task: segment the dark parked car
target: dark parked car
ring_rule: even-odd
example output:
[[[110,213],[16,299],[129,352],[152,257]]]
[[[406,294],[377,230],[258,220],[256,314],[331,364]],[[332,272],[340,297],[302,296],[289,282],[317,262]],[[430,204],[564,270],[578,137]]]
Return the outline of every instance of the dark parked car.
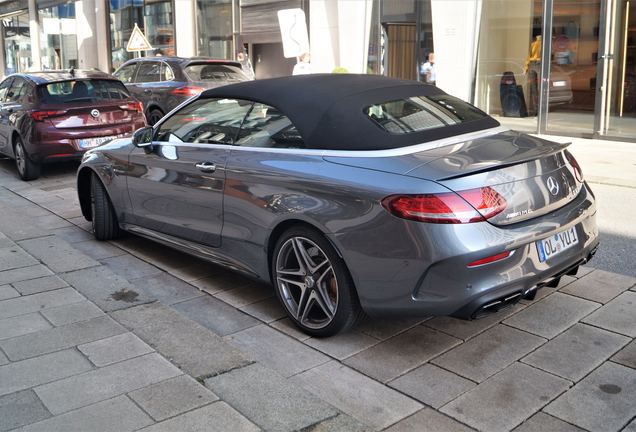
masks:
[[[15,159],[20,178],[30,180],[38,177],[43,163],[74,159],[79,160],[86,150],[97,146],[111,139],[128,135],[146,124],[141,103],[131,96],[123,84],[113,76],[95,71],[50,71],[11,75],[0,83],[0,153]]]
[[[129,60],[115,71],[114,75],[122,81],[137,98],[143,102],[148,123],[152,126],[167,113],[186,100],[200,93],[206,89],[249,80],[242,70],[240,63],[231,61],[205,58],[154,57]]]
[[[572,274],[595,253],[598,243],[595,199],[575,159],[562,144],[507,130],[478,109],[432,86],[377,76],[336,74],[299,76],[243,83],[205,91],[154,126],[138,130],[131,139],[120,139],[87,153],[78,172],[78,191],[83,215],[91,221],[97,239],[114,239],[123,229],[271,282],[290,317],[303,331],[316,336],[331,335],[352,326],[363,311],[371,315],[449,315],[473,319],[535,295],[540,286],[555,286],[563,274]]]

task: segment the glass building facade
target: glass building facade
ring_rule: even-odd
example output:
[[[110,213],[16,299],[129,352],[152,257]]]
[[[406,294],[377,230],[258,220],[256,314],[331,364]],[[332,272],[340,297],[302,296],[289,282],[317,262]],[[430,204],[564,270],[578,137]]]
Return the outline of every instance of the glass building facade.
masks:
[[[75,5],[75,1],[68,1],[57,5],[46,8],[40,9],[38,14],[40,26],[41,65],[42,69],[65,69],[78,66],[77,33],[76,28]]]

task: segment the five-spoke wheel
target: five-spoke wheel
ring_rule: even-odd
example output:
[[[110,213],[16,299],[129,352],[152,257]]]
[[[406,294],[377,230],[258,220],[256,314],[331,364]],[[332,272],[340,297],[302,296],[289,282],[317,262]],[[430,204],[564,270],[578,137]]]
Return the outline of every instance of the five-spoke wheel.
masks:
[[[332,246],[321,234],[304,227],[299,227],[289,230],[279,238],[272,262],[272,272],[277,294],[291,319],[304,331],[315,336],[329,336],[344,330],[353,325],[360,315],[360,308],[353,284],[344,263]]]

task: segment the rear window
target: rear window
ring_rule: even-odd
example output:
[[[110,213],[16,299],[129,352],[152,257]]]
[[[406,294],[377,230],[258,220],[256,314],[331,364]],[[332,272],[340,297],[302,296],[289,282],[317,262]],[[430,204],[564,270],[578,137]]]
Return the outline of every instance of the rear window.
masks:
[[[38,87],[38,93],[40,98],[43,103],[52,104],[60,104],[76,102],[99,102],[103,101],[127,99],[130,95],[126,88],[121,82],[112,80],[71,80],[69,81],[56,82],[44,85]]]
[[[365,108],[365,114],[380,127],[391,134],[406,134],[470,122],[488,118],[486,114],[473,106],[457,98],[447,95],[434,95],[430,96],[415,96],[372,105]]]
[[[235,66],[219,64],[190,64],[185,68],[185,72],[192,81],[202,82],[240,82],[248,80],[247,76],[243,73],[241,69]]]

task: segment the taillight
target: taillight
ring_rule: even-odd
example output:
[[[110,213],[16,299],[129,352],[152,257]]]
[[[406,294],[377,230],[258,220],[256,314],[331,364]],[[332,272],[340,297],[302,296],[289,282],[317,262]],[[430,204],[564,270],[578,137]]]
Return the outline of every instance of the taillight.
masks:
[[[565,150],[564,153],[569,163],[572,167],[574,170],[575,176],[578,182],[583,182],[583,175],[582,170],[580,166],[574,157],[569,151]]]
[[[467,264],[467,267],[475,267],[499,261],[509,257],[514,251],[507,251],[500,253],[484,258],[477,260]]]
[[[204,88],[199,87],[195,86],[183,86],[185,87],[181,87],[173,89],[170,93],[173,95],[180,96],[185,96],[190,97],[195,96],[199,94],[203,91],[204,91]]]
[[[138,101],[133,101],[135,102],[128,102],[127,104],[123,104],[118,107],[123,110],[134,111],[140,113],[144,112],[143,111],[143,106],[142,102]]]
[[[401,218],[423,222],[446,224],[456,224],[478,222],[484,221],[503,211],[506,207],[506,200],[489,186],[466,191],[419,195],[392,195],[382,200],[382,205],[391,213]]]
[[[67,111],[65,110],[42,110],[38,111],[32,111],[31,113],[31,117],[36,121],[42,121],[47,118],[52,117],[63,115],[67,113]]]

